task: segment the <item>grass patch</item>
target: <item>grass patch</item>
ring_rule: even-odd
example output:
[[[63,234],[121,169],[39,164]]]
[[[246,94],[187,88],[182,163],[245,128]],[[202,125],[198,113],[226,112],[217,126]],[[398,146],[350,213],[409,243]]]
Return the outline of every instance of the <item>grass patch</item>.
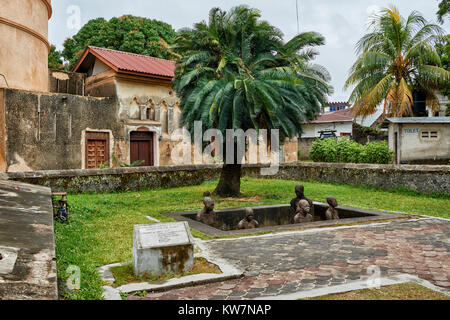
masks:
[[[167,274],[159,276],[144,275],[139,277],[135,276],[133,271],[133,267],[131,263],[123,266],[113,267],[110,269],[113,275],[115,280],[114,287],[118,287],[126,284],[135,283],[148,282],[163,281],[168,280],[174,278],[178,278],[191,275],[207,273],[218,274],[222,273],[217,265],[210,263],[206,259],[202,258],[194,258],[194,265],[192,270],[188,272],[176,274]]]
[[[173,222],[171,218],[164,217],[162,213],[201,210],[204,191],[213,191],[218,182],[214,181],[197,186],[178,188],[103,194],[91,194],[69,195],[68,200],[71,207],[69,221],[63,224],[55,222],[55,235],[58,276],[63,282],[70,276],[66,271],[71,264],[81,268],[81,289],[72,292],[61,290],[62,299],[86,299],[90,300],[101,299],[103,284],[97,271],[100,266],[132,260],[132,248],[133,226],[137,224],[147,224],[154,223],[145,217],[149,216],[164,222]],[[336,197],[341,205],[374,210],[397,211],[450,218],[449,195],[429,195],[403,190],[386,191],[374,188],[311,182],[304,182],[306,196],[315,201],[325,202],[326,197],[332,195]],[[256,179],[244,177],[241,184],[242,200],[215,198],[217,209],[280,204],[288,204],[294,196],[295,181],[264,179]],[[193,236],[206,240],[212,239],[198,231],[193,230]]]
[[[308,298],[301,300],[450,300],[450,297],[439,292],[427,288],[415,283],[404,283],[395,285],[383,287],[379,289],[365,289],[347,292],[343,293],[326,295],[318,297]]]

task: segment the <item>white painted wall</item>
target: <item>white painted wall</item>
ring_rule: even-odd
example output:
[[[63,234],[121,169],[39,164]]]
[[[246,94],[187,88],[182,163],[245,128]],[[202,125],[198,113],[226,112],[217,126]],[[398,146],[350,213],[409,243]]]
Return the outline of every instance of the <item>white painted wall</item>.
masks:
[[[96,59],[94,65],[93,69],[93,73],[92,76],[94,76],[110,70],[112,69],[104,63],[98,59]]]
[[[347,121],[345,122],[333,122],[327,123],[311,124],[307,124],[303,126],[303,131],[302,138],[316,138],[320,137],[319,131],[326,130],[337,130],[336,134],[338,137],[341,136],[341,133],[352,133],[352,121]]]
[[[398,134],[398,162],[405,161],[435,160],[450,159],[450,124],[393,124],[391,123],[389,127],[389,146],[391,150],[395,150],[395,144],[394,137],[396,131]],[[438,132],[438,139],[422,138],[422,132],[426,131],[429,132],[434,131]]]

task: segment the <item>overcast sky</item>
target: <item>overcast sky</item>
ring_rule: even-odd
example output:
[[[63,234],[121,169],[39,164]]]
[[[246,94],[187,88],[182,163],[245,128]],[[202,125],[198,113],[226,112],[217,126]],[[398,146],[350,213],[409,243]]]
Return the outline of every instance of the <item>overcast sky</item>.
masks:
[[[93,18],[102,17],[108,20],[112,17],[130,14],[160,20],[171,24],[175,30],[184,27],[190,27],[195,23],[207,19],[209,10],[213,7],[219,7],[226,10],[236,5],[245,4],[260,9],[262,13],[262,18],[282,30],[287,41],[297,33],[296,0],[290,0],[145,0],[59,0],[52,1],[53,9],[53,15],[49,23],[49,40],[60,50],[65,39],[77,33],[76,15],[79,10],[81,26]],[[437,22],[438,0],[298,0],[299,4],[300,31],[315,31],[324,35],[326,39],[326,45],[320,48],[320,55],[315,61],[328,69],[332,77],[332,82],[335,92],[329,101],[347,101],[351,90],[343,91],[343,85],[348,75],[348,71],[355,59],[354,47],[356,42],[367,32],[367,18],[374,10],[393,4],[397,6],[403,16],[407,16],[412,10],[418,10],[428,21]],[[450,26],[447,20],[443,27],[448,34]]]

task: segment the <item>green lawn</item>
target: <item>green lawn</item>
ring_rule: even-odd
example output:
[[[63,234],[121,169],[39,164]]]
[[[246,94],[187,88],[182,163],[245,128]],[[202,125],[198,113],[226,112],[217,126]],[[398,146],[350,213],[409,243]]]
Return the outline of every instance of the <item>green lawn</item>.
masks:
[[[72,292],[60,292],[65,297],[71,299],[101,299],[102,283],[95,268],[103,265],[131,260],[133,225],[151,223],[145,216],[151,216],[163,222],[173,221],[161,215],[163,213],[183,211],[194,211],[202,209],[202,200],[204,191],[213,191],[217,181],[196,186],[179,188],[120,193],[69,195],[68,201],[71,206],[69,222],[65,224],[55,223],[55,230],[58,277],[62,280],[67,278],[66,270],[69,265],[75,265],[81,268],[81,290]],[[312,182],[304,182],[306,196],[315,201],[325,202],[326,196],[333,195],[338,199],[339,205],[343,205],[368,209],[403,212],[450,218],[450,196],[442,195],[426,195],[405,190],[387,191],[366,187],[360,187]],[[279,180],[242,178],[243,199],[216,199],[216,209],[226,208],[289,203],[294,196],[294,187],[298,182]],[[194,236],[208,239],[205,235],[193,230]]]
[[[379,289],[374,288],[372,289],[365,289],[336,294],[332,294],[318,297],[303,299],[301,300],[450,300],[450,297],[446,295],[427,288],[415,283],[405,283],[383,287]]]

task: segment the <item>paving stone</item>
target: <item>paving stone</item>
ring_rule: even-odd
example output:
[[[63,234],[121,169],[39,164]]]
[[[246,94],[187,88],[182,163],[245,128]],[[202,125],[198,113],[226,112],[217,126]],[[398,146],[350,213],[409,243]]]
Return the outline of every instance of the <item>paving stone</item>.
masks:
[[[450,223],[444,220],[426,219],[417,221],[396,221],[386,225],[357,228],[328,230],[315,233],[292,233],[288,235],[281,234],[268,238],[236,239],[225,241],[211,241],[204,243],[211,252],[245,270],[245,277],[233,283],[224,282],[199,286],[182,290],[176,289],[154,299],[162,299],[170,297],[177,299],[215,298],[234,299],[250,299],[261,296],[270,296],[341,284],[368,278],[367,267],[371,265],[378,265],[383,276],[405,272],[418,276],[444,288],[448,288],[450,273],[449,257],[450,251],[450,244],[444,242],[450,232]],[[252,255],[248,257],[247,252],[248,247],[252,247]]]
[[[350,265],[358,265],[362,263],[362,261],[360,260],[347,260],[347,263]]]
[[[302,284],[298,287],[298,291],[306,291],[311,290],[315,288],[315,285],[312,283],[308,284]]]
[[[211,297],[210,296],[209,300],[224,300],[228,297],[227,296],[223,296],[215,295]]]
[[[230,290],[235,288],[236,286],[236,284],[225,284],[220,287],[219,288],[219,289],[224,290]]]
[[[257,276],[261,273],[257,272],[244,272],[244,276],[248,277]]]

